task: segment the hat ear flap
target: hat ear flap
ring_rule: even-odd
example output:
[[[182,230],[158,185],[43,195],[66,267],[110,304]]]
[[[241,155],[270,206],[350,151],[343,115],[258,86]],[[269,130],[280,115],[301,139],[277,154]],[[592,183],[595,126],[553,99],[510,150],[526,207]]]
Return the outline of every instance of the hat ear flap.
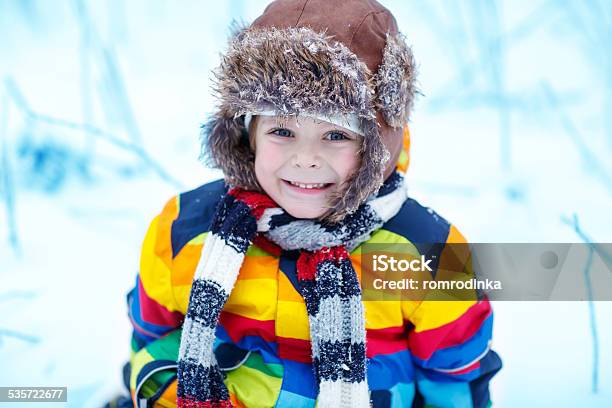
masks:
[[[254,166],[255,155],[250,146],[248,134],[244,126],[243,117],[235,118],[228,118],[216,116],[201,126],[201,157],[208,166],[221,169],[224,175],[226,183],[232,186],[257,191],[262,191],[256,178]]]
[[[383,53],[383,60],[374,78],[374,83],[376,87],[376,105],[382,114],[387,124],[394,128],[404,127],[407,123],[414,104],[415,95],[419,93],[416,87],[417,67],[412,51],[406,43],[404,36],[399,32],[394,35],[388,34],[386,43]]]
[[[370,195],[376,193],[384,181],[383,173],[390,156],[389,152],[382,141],[379,131],[378,125],[375,120],[362,120],[361,126],[365,133],[364,141],[361,150],[361,163],[359,168],[345,183],[343,188],[330,196],[331,200],[330,213],[326,219],[332,223],[340,222],[348,215],[356,211],[360,205],[364,203]]]

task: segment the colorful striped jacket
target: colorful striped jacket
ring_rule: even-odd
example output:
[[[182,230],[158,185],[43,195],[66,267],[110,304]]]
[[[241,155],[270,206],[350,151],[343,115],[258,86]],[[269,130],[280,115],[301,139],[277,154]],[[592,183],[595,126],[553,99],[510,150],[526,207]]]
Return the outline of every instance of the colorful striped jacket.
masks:
[[[489,404],[488,380],[501,368],[501,360],[490,348],[493,317],[489,301],[364,301],[367,333],[368,381],[374,407],[434,406],[439,407],[483,407]],[[274,251],[256,242],[249,249],[235,286],[220,318],[215,354],[225,374],[225,381],[235,407],[314,407],[317,391],[311,364],[308,319],[304,301],[297,290],[296,251]],[[227,188],[221,179],[172,198],[150,225],[142,249],[140,268],[135,287],[128,295],[129,316],[133,325],[130,387],[135,406],[176,406],[176,371],[181,324],[187,309],[192,279],[217,202]],[[409,197],[397,214],[371,236],[370,243],[412,243],[419,251],[424,243],[447,243],[466,242],[461,232],[438,215]],[[351,253],[351,259],[360,278],[359,247]]]

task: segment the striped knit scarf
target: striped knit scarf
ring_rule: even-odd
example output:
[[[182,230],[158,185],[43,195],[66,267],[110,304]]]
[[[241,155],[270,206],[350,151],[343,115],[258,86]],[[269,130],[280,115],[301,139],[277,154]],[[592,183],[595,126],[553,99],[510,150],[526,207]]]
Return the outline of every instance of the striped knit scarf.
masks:
[[[377,194],[372,196],[353,213],[347,216],[341,224],[327,225],[311,220],[293,218],[276,205],[267,195],[233,188],[220,200],[195,273],[183,329],[179,353],[177,403],[179,407],[231,407],[230,397],[214,355],[213,345],[220,314],[233,288],[248,248],[258,232],[285,250],[301,249],[297,264],[299,289],[306,303],[309,319],[313,367],[319,386],[318,407],[370,407],[370,402],[366,374],[366,357],[364,309],[361,299],[361,289],[348,254],[398,212],[406,197],[402,175],[396,172],[388,178]]]

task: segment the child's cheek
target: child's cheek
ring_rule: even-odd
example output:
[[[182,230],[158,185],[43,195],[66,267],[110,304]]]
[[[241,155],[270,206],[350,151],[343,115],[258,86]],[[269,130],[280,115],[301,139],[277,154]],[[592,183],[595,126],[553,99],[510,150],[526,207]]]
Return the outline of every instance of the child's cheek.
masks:
[[[339,149],[333,153],[333,155],[328,156],[328,162],[343,181],[349,178],[359,168],[360,159],[357,148],[347,146],[347,148]]]
[[[269,177],[273,176],[282,166],[284,162],[285,149],[280,145],[273,143],[265,143],[265,142],[257,146],[255,161],[256,163],[256,172],[262,173],[259,176]]]

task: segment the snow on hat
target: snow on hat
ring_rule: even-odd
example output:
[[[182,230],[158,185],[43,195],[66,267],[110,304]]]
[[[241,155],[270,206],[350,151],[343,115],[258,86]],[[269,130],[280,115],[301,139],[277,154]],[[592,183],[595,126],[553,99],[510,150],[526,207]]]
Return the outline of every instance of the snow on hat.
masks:
[[[203,127],[203,153],[212,165],[221,168],[229,185],[263,192],[256,179],[253,154],[246,136],[245,115],[261,112],[274,112],[280,116],[302,115],[320,117],[353,117],[358,119],[358,126],[363,138],[360,166],[341,191],[337,192],[332,199],[329,221],[338,222],[351,213],[382,185],[383,181],[393,171],[402,147],[402,130],[407,124],[415,94],[416,69],[412,53],[398,29],[395,17],[375,0],[276,0],[267,6],[263,13],[248,27],[237,30],[230,40],[228,50],[222,55],[221,64],[215,72],[215,92],[218,102],[218,110]]]

